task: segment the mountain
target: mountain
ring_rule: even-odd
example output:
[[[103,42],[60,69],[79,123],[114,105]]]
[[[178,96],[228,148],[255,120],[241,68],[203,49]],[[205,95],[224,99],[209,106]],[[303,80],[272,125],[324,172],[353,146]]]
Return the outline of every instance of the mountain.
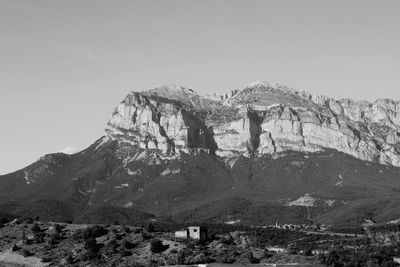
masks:
[[[240,90],[235,90],[222,95],[201,96],[191,89],[176,85],[164,85],[149,91],[132,92],[116,107],[106,127],[104,135],[88,148],[71,156],[60,153],[46,155],[26,168],[0,177],[0,202],[12,201],[20,203],[44,200],[54,200],[71,205],[83,205],[84,209],[91,207],[119,207],[160,216],[168,216],[179,221],[208,220],[219,222],[234,221],[252,224],[263,224],[280,219],[286,222],[305,222],[312,218],[316,221],[331,223],[361,221],[365,219],[385,220],[397,219],[400,215],[389,209],[377,209],[372,212],[359,212],[355,220],[352,210],[371,205],[382,206],[382,199],[389,199],[393,206],[400,201],[396,196],[400,190],[400,101],[378,100],[373,103],[349,100],[336,100],[299,91],[280,85],[263,82],[255,82]]]

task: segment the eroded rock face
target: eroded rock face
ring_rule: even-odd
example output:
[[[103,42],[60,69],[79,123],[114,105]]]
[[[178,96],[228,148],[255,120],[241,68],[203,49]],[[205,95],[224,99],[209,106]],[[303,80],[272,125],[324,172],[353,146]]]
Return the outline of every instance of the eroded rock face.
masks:
[[[132,92],[117,107],[114,112],[106,130],[106,134],[113,139],[139,146],[144,149],[158,150],[161,153],[168,155],[173,155],[182,151],[189,152],[190,149],[196,148],[213,149],[212,143],[207,143],[213,139],[209,137],[208,130],[206,126],[196,113],[196,110],[180,102],[174,101],[159,97],[152,93],[148,94]]]
[[[106,134],[109,138],[123,142],[127,142],[169,156],[178,155],[182,152],[189,153],[202,149],[221,157],[252,156],[284,152],[288,150],[314,152],[327,148],[334,149],[351,155],[359,159],[400,166],[400,102],[391,100],[378,100],[373,103],[346,99],[336,100],[322,96],[316,96],[279,85],[258,82],[250,85],[242,90],[236,90],[223,95],[199,96],[192,90],[175,85],[165,86],[144,92],[131,92],[115,110],[106,130]]]

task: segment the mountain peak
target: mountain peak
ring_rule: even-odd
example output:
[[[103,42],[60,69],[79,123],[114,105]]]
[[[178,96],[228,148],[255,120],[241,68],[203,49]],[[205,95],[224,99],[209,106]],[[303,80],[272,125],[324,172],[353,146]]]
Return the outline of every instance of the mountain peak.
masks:
[[[165,97],[170,96],[174,97],[175,96],[187,97],[189,95],[198,95],[195,91],[191,89],[175,83],[170,83],[172,84],[163,84],[160,86],[150,90],[142,92],[142,93],[149,94],[157,95]]]
[[[280,85],[276,83],[271,83],[266,81],[258,80],[259,81],[254,81],[247,84],[245,88],[262,87],[277,87]]]
[[[274,82],[274,83],[258,80],[260,81],[255,81],[248,84],[247,85],[242,91],[248,89],[267,89],[271,91],[278,91],[286,93],[296,94],[299,95],[300,93],[301,92],[297,90],[288,86],[277,83]]]

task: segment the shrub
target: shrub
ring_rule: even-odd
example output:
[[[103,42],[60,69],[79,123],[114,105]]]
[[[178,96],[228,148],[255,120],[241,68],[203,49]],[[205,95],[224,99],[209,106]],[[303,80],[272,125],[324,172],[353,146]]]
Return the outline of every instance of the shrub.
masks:
[[[131,256],[133,254],[130,250],[122,249],[121,252],[121,256],[124,257]]]
[[[119,245],[116,240],[117,239],[112,238],[114,239],[112,239],[108,242],[106,248],[107,246],[107,249],[112,251],[114,253],[118,252],[117,251],[117,247],[118,249]]]
[[[132,249],[138,245],[136,244],[131,242],[125,239],[122,241],[122,247],[128,249]]]
[[[85,257],[90,260],[99,258],[101,256],[97,253],[99,252],[99,247],[95,238],[94,237],[90,237],[85,241],[84,246],[84,247],[87,251]]]
[[[233,245],[235,243],[233,238],[229,233],[227,236],[223,236],[220,241],[222,244],[229,245]]]
[[[61,233],[62,232],[62,228],[63,228],[60,224],[56,224],[55,223],[54,228],[57,233]]]
[[[70,254],[68,254],[68,255],[61,260],[61,261],[63,264],[64,265],[69,264],[67,265],[71,265],[74,261],[74,259],[72,255]]]
[[[178,252],[177,257],[177,263],[178,265],[182,265],[186,263],[186,255],[184,251],[182,250]]]
[[[7,218],[4,217],[0,219],[0,224],[4,224],[3,225],[10,222],[11,221]]]
[[[222,264],[223,263],[231,264],[235,262],[235,258],[233,256],[229,255],[224,255],[221,260]]]
[[[33,224],[33,226],[31,227],[31,231],[35,234],[35,233],[42,232],[41,228],[39,227],[37,223]]]
[[[47,240],[47,243],[49,247],[53,247],[57,245],[58,241],[58,235],[55,233],[51,233],[53,234],[50,234]]]
[[[22,255],[25,257],[33,256],[35,254],[31,252],[27,249],[23,249],[22,251]]]
[[[151,233],[155,232],[155,228],[153,224],[149,223],[148,223],[144,229],[146,231],[150,233]]]
[[[151,244],[151,251],[154,253],[159,253],[165,251],[168,247],[169,246],[164,246],[161,240],[157,238],[153,238],[151,241],[150,246]]]
[[[303,252],[304,256],[313,256],[312,248],[306,248]]]
[[[26,241],[26,236],[25,229],[22,229],[22,233],[21,235],[24,245]]]
[[[38,244],[43,243],[44,241],[45,233],[41,232],[38,232],[34,234],[34,242]]]
[[[251,264],[258,264],[260,263],[260,259],[255,258],[252,253],[249,253],[248,257]]]
[[[84,230],[82,234],[84,239],[95,238],[100,237],[104,235],[108,234],[109,231],[102,226],[96,225],[95,226],[89,227]]]
[[[142,237],[145,241],[146,240],[153,238],[153,236],[149,233],[146,231],[142,231]]]
[[[44,242],[44,239],[45,233],[43,233],[42,229],[38,226],[39,225],[35,223],[31,228],[32,233],[33,232],[35,243],[40,243]]]
[[[15,252],[16,251],[20,250],[22,248],[20,247],[15,244],[11,247],[11,251]]]
[[[41,262],[46,263],[50,262],[53,260],[49,257],[43,257],[41,261]]]
[[[97,251],[98,249],[97,242],[95,238],[91,237],[87,239],[86,240],[84,244],[84,248],[91,251]]]

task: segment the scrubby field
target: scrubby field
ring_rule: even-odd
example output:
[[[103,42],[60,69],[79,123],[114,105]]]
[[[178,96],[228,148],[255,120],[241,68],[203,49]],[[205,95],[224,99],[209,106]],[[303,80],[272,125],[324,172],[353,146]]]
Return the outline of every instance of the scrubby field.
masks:
[[[16,220],[0,225],[0,266],[155,266],[212,263],[241,263],[245,264],[272,263],[324,264],[330,266],[396,266],[392,258],[399,253],[398,235],[389,234],[391,230],[387,227],[381,228],[371,228],[369,236],[364,233],[360,234],[333,234],[329,232],[308,232],[304,230],[290,230],[271,228],[219,225],[208,225],[209,233],[209,239],[200,242],[192,240],[179,240],[174,237],[173,231],[185,227],[181,225],[171,225],[151,224],[141,227],[122,225],[100,225],[56,223],[36,221],[30,219],[23,221]]]

